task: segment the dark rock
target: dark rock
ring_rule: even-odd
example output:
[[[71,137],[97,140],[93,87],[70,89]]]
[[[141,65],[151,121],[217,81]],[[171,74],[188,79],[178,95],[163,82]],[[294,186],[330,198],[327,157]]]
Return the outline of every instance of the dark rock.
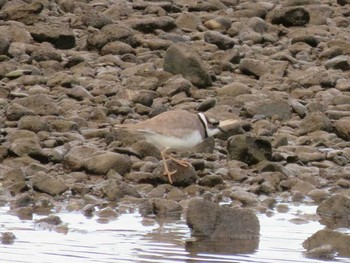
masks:
[[[223,179],[222,176],[214,174],[212,175],[207,175],[199,179],[198,184],[199,185],[204,186],[213,187],[215,186],[223,183]]]
[[[84,161],[84,168],[89,172],[96,174],[105,174],[111,169],[115,170],[117,172],[122,175],[123,175],[130,170],[131,162],[130,163],[130,158],[125,155],[120,154],[111,152],[105,152],[89,158]]]
[[[1,232],[1,235],[0,239],[1,243],[6,245],[13,244],[15,239],[16,239],[16,236],[11,232],[3,232],[2,234]]]
[[[200,57],[193,51],[189,45],[180,43],[170,46],[167,50],[164,59],[164,70],[174,74],[181,74],[187,79],[191,81],[193,85],[197,86],[200,88],[204,88],[212,85],[211,79]]]
[[[149,18],[135,19],[128,21],[132,28],[136,30],[140,31],[144,33],[149,33],[153,32],[158,29],[160,29],[164,31],[168,31],[174,29],[176,26],[175,21],[172,17],[162,16],[164,17],[153,18]]]
[[[6,33],[1,32],[0,35],[0,55],[6,55],[9,49],[10,45],[11,42],[9,37],[8,36],[6,31]]]
[[[48,42],[52,44],[57,48],[62,49],[69,49],[75,47],[76,43],[74,34],[73,33],[69,28],[64,26],[50,25],[45,24],[41,23],[39,23],[27,28],[29,32],[33,38],[34,39],[39,42]]]
[[[87,39],[87,48],[90,50],[98,49],[98,50],[102,49],[105,45],[111,42],[118,41],[125,43],[131,46],[135,46],[137,44],[136,43],[133,32],[128,28],[124,26],[116,24],[109,24],[105,26],[100,30],[89,35]]]
[[[211,202],[200,200],[192,200],[188,206],[186,216],[186,223],[190,228],[193,236],[204,237],[209,237],[213,239],[222,239],[220,238],[229,239],[257,239],[259,235],[260,227],[259,221],[256,215],[250,210],[226,207],[222,207],[219,205]]]
[[[153,198],[149,201],[152,205],[153,209],[153,213],[159,217],[178,217],[182,214],[182,209],[181,205],[177,202],[172,200],[168,200],[161,198]]]
[[[68,186],[65,184],[63,180],[59,179],[56,178],[43,172],[39,172],[33,176],[32,180],[33,184],[33,188],[38,191],[43,192],[49,194],[53,196],[59,195],[63,193],[68,190]]]
[[[260,137],[254,137],[250,135],[235,135],[230,137],[228,141],[227,149],[228,153],[228,160],[238,160],[243,162],[249,165],[255,164],[261,161],[267,160],[271,160],[272,153],[272,149],[271,144],[267,140]]]
[[[218,32],[214,31],[206,31],[204,35],[204,40],[208,43],[217,45],[219,48],[225,50],[233,48],[234,44],[235,46],[235,41],[229,37],[226,36]]]
[[[350,4],[350,1],[348,0],[337,0],[337,3],[342,6],[349,4]]]
[[[310,17],[309,13],[305,8],[301,7],[280,7],[282,8],[278,8],[274,9],[268,13],[267,19],[271,21],[272,24],[281,24],[287,27],[296,26],[302,26],[306,24],[310,21]]]
[[[209,98],[205,100],[200,103],[197,108],[198,111],[204,112],[212,108],[216,105],[217,101],[215,98]]]

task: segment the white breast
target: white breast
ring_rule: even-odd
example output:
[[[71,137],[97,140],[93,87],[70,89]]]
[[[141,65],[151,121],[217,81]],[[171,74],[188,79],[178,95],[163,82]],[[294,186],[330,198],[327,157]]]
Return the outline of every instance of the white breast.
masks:
[[[200,133],[199,131],[195,131],[190,134],[182,138],[175,137],[171,137],[158,134],[149,134],[145,135],[146,140],[151,143],[153,144],[160,149],[165,149],[165,148],[177,150],[184,150],[192,148],[203,141]]]

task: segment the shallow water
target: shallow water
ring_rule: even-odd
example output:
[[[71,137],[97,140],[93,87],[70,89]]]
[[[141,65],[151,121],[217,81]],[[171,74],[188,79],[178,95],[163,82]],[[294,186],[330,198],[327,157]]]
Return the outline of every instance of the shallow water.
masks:
[[[259,215],[261,229],[260,241],[252,246],[256,249],[248,253],[241,253],[247,249],[246,244],[220,244],[196,243],[192,245],[188,242],[191,238],[189,230],[184,220],[162,220],[155,218],[145,218],[136,213],[120,215],[116,220],[104,224],[98,222],[97,218],[89,219],[78,213],[58,213],[62,221],[68,224],[69,230],[67,234],[58,233],[54,231],[42,230],[38,229],[31,220],[23,221],[14,216],[8,214],[8,207],[0,207],[0,232],[11,231],[17,236],[15,242],[11,245],[0,244],[0,262],[24,262],[28,263],[37,262],[43,263],[60,262],[78,263],[85,262],[159,262],[163,263],[178,262],[255,262],[259,263],[282,262],[322,262],[322,261],[303,257],[302,242],[318,230],[324,228],[317,221],[301,220],[299,224],[291,223],[290,219],[294,219],[306,214],[315,214],[316,206],[304,206],[292,206],[288,213],[278,213],[270,218],[263,214]],[[349,258],[338,258],[334,260],[324,262],[349,262]],[[34,219],[42,218],[37,215]]]

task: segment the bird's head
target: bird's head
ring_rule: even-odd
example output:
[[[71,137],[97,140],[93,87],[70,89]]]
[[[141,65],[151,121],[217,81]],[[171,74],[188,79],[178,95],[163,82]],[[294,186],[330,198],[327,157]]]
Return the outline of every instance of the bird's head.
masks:
[[[214,136],[220,132],[226,133],[227,132],[218,125],[220,125],[220,121],[216,120],[217,119],[207,117],[207,116],[202,113],[198,113],[199,117],[201,120],[206,130],[206,133],[208,137]]]

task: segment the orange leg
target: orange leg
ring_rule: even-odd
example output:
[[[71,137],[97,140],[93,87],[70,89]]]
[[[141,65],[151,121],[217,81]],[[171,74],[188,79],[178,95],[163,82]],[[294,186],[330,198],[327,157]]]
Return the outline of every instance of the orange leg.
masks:
[[[184,160],[177,159],[169,155],[168,158],[180,165],[186,167],[190,166],[190,163],[188,161]]]
[[[167,175],[168,177],[168,181],[169,179],[170,184],[172,184],[172,177],[170,177],[178,171],[176,170],[171,172],[170,173],[169,168],[166,161],[166,151],[168,149],[166,149],[162,151],[161,150],[161,154],[164,166],[164,175]]]

